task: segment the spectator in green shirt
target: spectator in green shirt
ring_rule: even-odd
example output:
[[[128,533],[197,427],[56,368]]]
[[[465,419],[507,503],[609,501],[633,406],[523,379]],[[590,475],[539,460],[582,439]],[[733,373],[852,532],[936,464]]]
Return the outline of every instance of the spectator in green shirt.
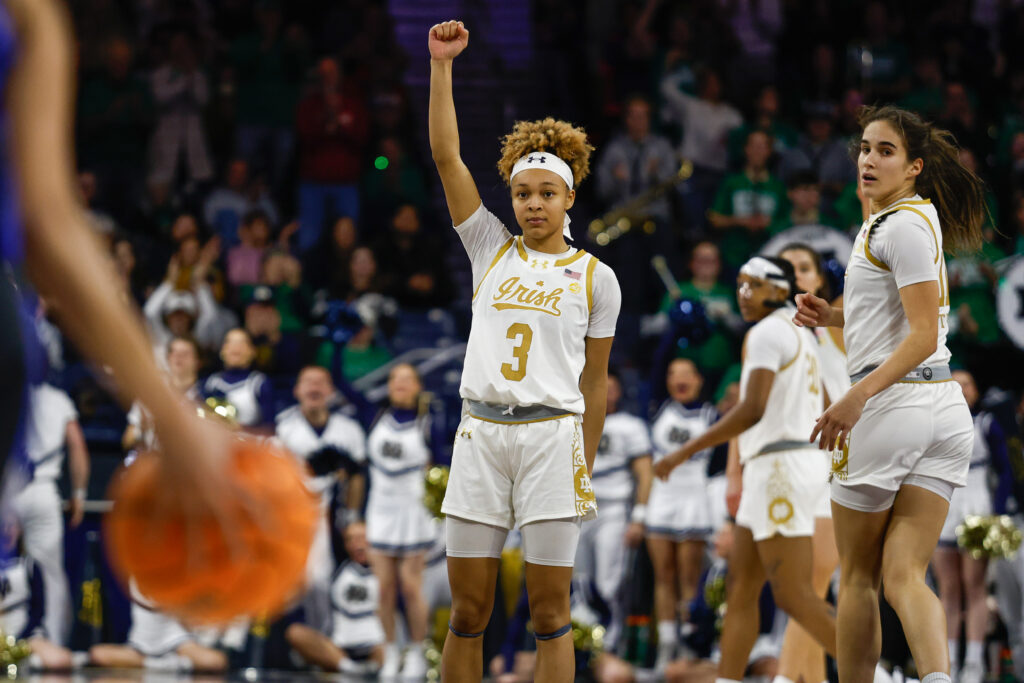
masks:
[[[780,118],[780,98],[776,86],[768,84],[761,88],[754,103],[753,117],[738,128],[731,131],[728,138],[729,159],[734,168],[743,164],[745,143],[750,132],[754,130],[762,130],[771,135],[774,151],[779,157],[797,144],[800,131]]]
[[[773,149],[771,136],[764,131],[755,130],[748,133],[744,147],[745,166],[742,172],[727,175],[719,188],[708,217],[713,227],[720,232],[719,243],[728,275],[734,273],[751,255],[756,253],[767,239],[769,225],[786,214],[786,190],[781,181],[770,173],[768,165]]]
[[[701,344],[678,350],[677,357],[692,359],[704,374],[715,379],[736,359],[738,351],[738,331],[744,326],[735,307],[735,290],[720,282],[721,262],[719,248],[711,241],[702,241],[693,248],[689,264],[691,280],[678,283],[678,296],[666,294],[661,305],[661,311],[666,312],[680,299],[698,300],[704,307],[714,330],[707,340]]]

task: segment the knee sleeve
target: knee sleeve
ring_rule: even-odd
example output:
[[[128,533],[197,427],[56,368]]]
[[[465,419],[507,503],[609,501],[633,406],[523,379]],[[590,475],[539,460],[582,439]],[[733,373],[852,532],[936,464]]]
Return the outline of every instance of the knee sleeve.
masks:
[[[538,565],[572,567],[576,553],[581,531],[581,522],[577,517],[568,519],[546,520],[526,524],[521,529],[525,561]]]
[[[448,515],[446,519],[446,554],[451,557],[474,558],[500,558],[503,547],[508,533],[507,529],[478,522],[472,522]]]

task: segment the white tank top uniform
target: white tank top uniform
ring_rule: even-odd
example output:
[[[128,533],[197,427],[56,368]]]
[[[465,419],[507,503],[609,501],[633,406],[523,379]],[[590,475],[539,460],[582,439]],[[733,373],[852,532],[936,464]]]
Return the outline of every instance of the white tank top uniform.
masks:
[[[672,537],[675,541],[704,539],[712,532],[711,510],[707,492],[707,466],[713,449],[709,448],[697,453],[680,465],[673,469],[667,480],[654,479],[649,497],[645,532],[649,534]],[[654,463],[658,462],[690,440],[704,433],[720,417],[712,404],[698,402],[686,405],[670,399],[663,404],[651,422],[650,429]]]
[[[366,514],[367,538],[373,549],[390,554],[401,554],[424,551],[433,544],[435,536],[431,515],[424,503],[426,469],[433,459],[429,445],[430,415],[417,416],[416,411],[390,408],[382,413],[370,430],[367,441],[367,455],[370,466],[370,479]]]
[[[498,219],[482,206],[456,229],[471,260],[474,286],[473,316],[460,392],[466,410],[456,434],[450,479],[442,509],[445,514],[506,529],[536,521],[591,517],[597,512],[594,494],[584,455],[582,425],[584,399],[578,383],[584,367],[586,338],[613,337],[621,298],[617,281],[611,269],[583,250],[573,248],[556,255],[529,250],[521,237],[513,237]]]
[[[995,418],[989,412],[980,412],[973,417],[974,431],[974,441],[969,466],[966,485],[955,489],[951,498],[946,521],[940,534],[939,544],[948,547],[957,547],[956,527],[969,515],[993,515],[993,502],[988,480],[992,455],[986,436]]]
[[[236,408],[238,424],[244,427],[258,426],[271,420],[272,414],[266,413],[270,407],[270,385],[264,373],[255,370],[229,369],[210,375],[203,384],[203,397],[222,396]]]
[[[767,369],[775,373],[763,416],[757,423],[738,437],[740,462],[743,466],[743,491],[736,518],[737,524],[751,529],[755,541],[765,540],[777,534],[789,537],[810,536],[814,530],[814,521],[828,504],[828,462],[808,439],[816,420],[823,410],[823,393],[818,364],[818,341],[809,329],[798,327],[791,321],[796,309],[788,303],[757,322],[748,332],[744,344],[744,354],[740,385],[741,401],[747,395],[751,373],[757,369]]]
[[[19,556],[0,561],[0,627],[6,635],[22,639],[40,636],[47,637],[43,622],[45,597],[42,573],[39,567],[27,556]]]
[[[333,624],[331,639],[334,644],[345,652],[346,656],[357,661],[368,658],[375,646],[384,643],[385,635],[377,612],[379,600],[379,584],[371,569],[354,561],[350,560],[341,564],[335,572],[330,591]]]
[[[888,359],[910,331],[900,298],[900,288],[923,282],[937,281],[939,293],[937,347],[932,355],[900,381],[869,399],[858,422],[853,427],[846,452],[833,456],[832,498],[842,505],[866,511],[887,509],[901,485],[913,482],[948,498],[952,488],[965,485],[974,438],[973,422],[959,386],[952,380],[948,365],[950,354],[945,343],[948,329],[949,291],[938,215],[931,202],[916,195],[869,216],[858,234],[848,266],[844,294],[844,339],[851,379],[854,383]],[[869,500],[859,494],[883,491]],[[861,484],[874,488],[842,491]]]

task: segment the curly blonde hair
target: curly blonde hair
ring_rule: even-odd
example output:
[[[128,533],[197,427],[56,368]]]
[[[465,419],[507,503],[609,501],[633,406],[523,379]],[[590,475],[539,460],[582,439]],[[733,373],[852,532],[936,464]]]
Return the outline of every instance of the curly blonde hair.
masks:
[[[532,121],[517,121],[511,132],[502,139],[502,155],[497,165],[499,171],[506,185],[510,185],[510,177],[514,164],[522,157],[532,152],[547,152],[558,156],[570,166],[576,187],[589,174],[590,168],[589,158],[595,148],[587,142],[586,131],[565,121],[548,117],[542,120]]]

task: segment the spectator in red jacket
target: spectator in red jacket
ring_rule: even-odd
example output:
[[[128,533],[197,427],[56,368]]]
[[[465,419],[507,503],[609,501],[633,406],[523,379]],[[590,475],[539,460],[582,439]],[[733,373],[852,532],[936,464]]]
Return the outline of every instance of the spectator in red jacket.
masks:
[[[340,70],[337,60],[328,57],[321,60],[318,66],[318,86],[299,102],[297,121],[300,151],[299,158],[299,211],[300,215],[299,248],[304,251],[315,244],[327,221],[346,215],[358,221],[359,211],[358,184],[363,153],[368,140],[368,119],[362,97],[343,88]]]

